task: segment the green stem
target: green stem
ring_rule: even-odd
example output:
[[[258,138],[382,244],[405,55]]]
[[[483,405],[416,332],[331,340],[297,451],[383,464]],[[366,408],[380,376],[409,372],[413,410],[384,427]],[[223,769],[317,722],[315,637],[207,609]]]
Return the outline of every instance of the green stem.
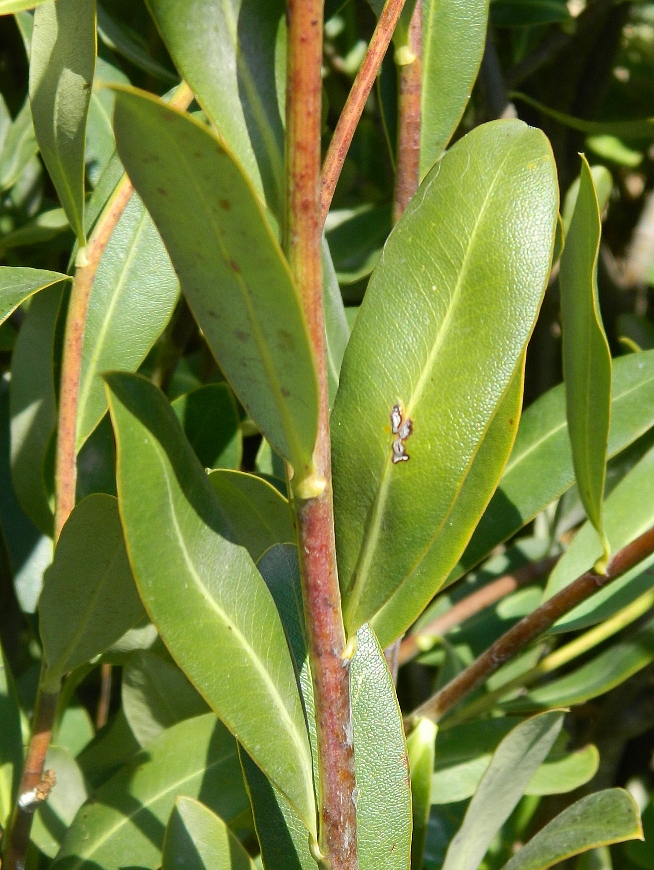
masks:
[[[291,271],[302,298],[317,365],[319,392],[318,432],[314,453],[316,496],[308,498],[296,488],[294,492],[308,649],[313,679],[318,750],[320,827],[319,845],[325,865],[333,870],[354,870],[357,866],[355,780],[348,665],[342,657],[345,641],[336,564],[333,521],[325,328],[322,289],[320,194],[321,75],[323,0],[289,0],[287,7],[288,37],[287,113],[286,122],[287,152],[287,198],[285,247]]]

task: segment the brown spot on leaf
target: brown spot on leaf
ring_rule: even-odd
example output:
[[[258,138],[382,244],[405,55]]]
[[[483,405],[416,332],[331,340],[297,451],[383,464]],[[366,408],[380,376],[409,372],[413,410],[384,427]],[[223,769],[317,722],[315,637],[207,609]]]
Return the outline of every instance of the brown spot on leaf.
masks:
[[[235,329],[234,332],[235,337],[240,341],[244,343],[249,340],[249,334],[244,330],[239,329]]]
[[[289,398],[291,394],[289,389],[283,386],[281,388],[281,392],[284,398]]]
[[[222,208],[227,211],[231,209],[231,205],[230,201],[226,199],[221,199],[219,205],[220,203],[221,209]]]
[[[293,351],[295,347],[294,338],[292,334],[288,331],[284,329],[279,329],[277,332],[280,344],[280,350],[285,351]]]
[[[157,190],[158,193],[163,196],[168,196],[168,192],[165,188],[161,187],[158,187]]]
[[[236,273],[240,273],[241,271],[239,265],[232,259],[229,264],[231,269]]]

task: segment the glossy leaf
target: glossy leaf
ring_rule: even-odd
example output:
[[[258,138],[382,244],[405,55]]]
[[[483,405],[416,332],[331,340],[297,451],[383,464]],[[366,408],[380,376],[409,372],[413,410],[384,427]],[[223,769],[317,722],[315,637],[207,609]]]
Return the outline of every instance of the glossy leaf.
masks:
[[[179,296],[179,284],[159,234],[139,197],[133,194],[112,234],[100,263],[90,296],[83,343],[77,426],[77,446],[78,452],[105,413],[108,406],[100,373],[109,370],[136,371],[168,323]]]
[[[480,65],[484,49],[488,15],[488,0],[431,0],[423,6],[421,127],[420,138],[420,178],[424,177],[433,165],[441,156],[457,127],[467,105]]]
[[[425,840],[431,805],[431,784],[435,753],[436,725],[428,719],[421,719],[415,726],[407,738],[407,751],[409,762],[411,781],[413,831],[411,845],[411,870],[422,870]]]
[[[0,720],[2,724],[0,731],[0,827],[5,827],[11,813],[19,782],[20,773],[23,763],[23,745],[18,697],[4,652],[0,646]]]
[[[347,632],[351,633],[379,610],[422,558],[449,515],[472,460],[518,365],[535,321],[550,265],[557,205],[557,197],[551,153],[543,134],[516,121],[502,121],[480,126],[454,146],[428,176],[393,231],[370,283],[344,357],[339,389],[332,416],[336,539]],[[405,450],[412,459],[394,464],[389,414],[396,403],[414,426]],[[470,329],[469,312],[482,304],[487,315]],[[519,240],[526,231],[530,235],[529,257]]]
[[[182,720],[208,712],[206,703],[175,664],[164,660],[153,653],[144,650],[134,652],[128,659],[123,669],[121,683],[122,703],[125,716],[132,732],[141,746],[145,746],[167,728]]]
[[[206,468],[223,468],[238,469],[241,463],[242,453],[242,440],[239,417],[235,402],[228,386],[220,383],[205,385],[191,392],[178,397],[172,402],[172,406],[179,421],[201,464]]]
[[[563,811],[544,827],[505,864],[503,870],[542,870],[589,849],[627,840],[643,838],[637,805],[629,793],[621,789],[607,789],[584,797]]]
[[[201,803],[188,797],[180,797],[176,803],[167,825],[162,856],[162,870],[178,870],[181,866],[187,870],[255,870],[255,865],[239,841],[220,818]]]
[[[654,450],[650,449],[609,495],[605,503],[605,529],[612,551],[617,552],[650,527],[654,521]],[[603,589],[598,590],[594,595],[559,620],[552,629],[556,632],[578,630],[608,618],[633,601],[652,586],[651,573],[652,558],[648,558]],[[543,600],[548,599],[591,568],[600,556],[602,548],[591,526],[587,523],[577,534],[549,577]]]
[[[244,0],[187,0],[182,19],[176,0],[148,0],[148,6],[167,47],[181,75],[189,84],[206,114],[240,162],[259,195],[263,195],[278,219],[283,214],[284,192],[284,135],[277,81],[283,82],[285,62],[284,0],[267,0],[263,3],[249,3]]]
[[[0,266],[0,323],[4,321],[19,305],[38,291],[58,282],[69,280],[68,276],[61,273],[24,267],[12,267]]]
[[[496,834],[507,819],[520,799],[531,776],[546,757],[560,730],[564,715],[556,710],[527,720],[514,728],[500,744],[494,754],[490,765],[468,807],[462,825],[450,843],[442,870],[477,870],[485,853]]]
[[[210,347],[244,407],[280,455],[292,463],[299,481],[312,470],[312,453],[317,429],[317,392],[314,360],[300,301],[285,260],[267,224],[262,208],[235,158],[211,132],[195,120],[146,95],[122,90],[116,97],[115,125],[119,152],[129,174],[161,232],[190,305]]]
[[[38,146],[34,130],[29,100],[26,100],[12,124],[6,136],[3,149],[0,155],[0,191],[6,190],[14,185],[38,151]]]
[[[524,378],[524,357],[519,364],[506,392],[497,407],[475,456],[468,469],[446,521],[423,557],[373,619],[371,623],[382,647],[388,646],[412,624],[440,588],[463,551],[499,480],[514,443],[520,417]]]
[[[288,502],[272,484],[256,476],[240,472],[220,469],[209,474],[209,481],[218,499],[222,512],[228,519],[233,531],[235,541],[245,547],[254,561],[258,561],[265,551],[276,544],[293,543],[296,537],[291,518],[291,514]]]
[[[95,186],[115,150],[115,144],[112,121],[115,94],[106,86],[114,84],[129,85],[129,79],[118,69],[99,57],[97,59],[92,94],[89,107],[86,136],[85,161],[90,182]]]
[[[619,685],[631,676],[646,667],[654,658],[654,620],[651,620],[641,628],[623,641],[609,647],[603,652],[582,666],[560,678],[551,680],[545,685],[533,689],[516,699],[502,704],[503,709],[513,712],[520,712],[554,706],[571,706],[583,703],[605,693]]]
[[[85,499],[76,506],[62,530],[52,565],[46,572],[39,606],[41,634],[47,666],[44,681],[45,691],[56,692],[65,673],[95,657],[119,638],[143,616],[143,610],[130,569],[118,512],[118,501],[110,495],[94,494]],[[84,577],[84,583],[80,585],[80,577]]]
[[[95,867],[120,867],[159,868],[166,823],[178,796],[199,798],[228,824],[237,818],[248,807],[248,798],[244,788],[235,741],[212,713],[179,723],[165,731],[95,792],[93,800],[80,809],[68,831],[52,866],[58,870],[76,870]]]
[[[515,444],[497,491],[491,500],[462,558],[450,577],[451,581],[473,567],[496,546],[510,537],[571,486],[575,482],[565,415],[564,385],[559,385],[542,396],[523,413]],[[611,419],[607,452],[609,459],[625,448],[651,427],[654,421],[654,351],[619,358],[613,361]]]
[[[40,851],[52,859],[59,849],[64,835],[79,809],[89,796],[81,770],[69,750],[61,746],[51,745],[48,750],[45,761],[45,769],[50,769],[54,771],[56,783],[47,802],[43,802],[36,812],[32,829],[31,838]]]
[[[597,285],[597,264],[601,231],[600,210],[589,165],[583,156],[580,187],[560,263],[561,312],[563,336],[563,365],[568,427],[577,487],[587,515],[603,543],[602,566],[606,565],[610,553],[603,527],[602,510],[611,404],[611,355],[600,314]]]
[[[96,47],[95,0],[57,0],[57,2],[44,3],[35,12],[32,38],[29,88],[34,129],[42,156],[61,202],[80,245],[86,244],[83,223],[84,203],[84,159],[86,126],[95,67]]]
[[[315,825],[311,764],[305,721],[290,655],[273,600],[246,549],[231,542],[231,529],[217,499],[172,410],[162,393],[141,376],[114,373],[107,376],[109,404],[118,446],[117,474],[120,508],[130,560],[145,607],[178,664],[259,765],[292,802],[310,831]],[[263,706],[267,712],[265,719],[259,715]]]
[[[602,214],[608,202],[612,190],[613,182],[611,174],[606,167],[600,164],[591,166],[590,170],[600,212]],[[578,196],[581,182],[581,174],[570,186],[565,197],[561,214],[564,232],[564,236],[567,237]]]
[[[350,675],[357,788],[357,840],[360,870],[407,870],[409,864],[411,829],[411,801],[403,725],[392,680],[382,652],[372,631],[366,626],[357,633],[357,650],[351,665]],[[260,560],[259,567],[272,593],[281,615],[298,672],[311,735],[315,745],[315,726],[313,722],[313,692],[303,632],[303,613],[296,548],[287,545],[271,548]],[[267,808],[273,809],[277,817],[286,820],[287,834],[281,844],[267,844],[271,855],[286,854],[289,864],[278,865],[305,869],[310,858],[305,838],[301,842],[297,835],[297,823],[290,820],[288,810],[277,801],[277,810],[271,802],[274,796],[262,794],[262,786],[250,785],[263,803],[253,805],[257,829],[270,831],[270,825],[261,818]]]
[[[56,421],[56,405],[53,363],[55,336],[63,290],[60,282],[35,295],[18,337],[12,358],[12,372],[10,402],[11,424],[11,467],[13,487],[21,507],[40,530],[47,534],[52,535],[53,518],[50,496],[50,487],[46,482],[46,464]]]

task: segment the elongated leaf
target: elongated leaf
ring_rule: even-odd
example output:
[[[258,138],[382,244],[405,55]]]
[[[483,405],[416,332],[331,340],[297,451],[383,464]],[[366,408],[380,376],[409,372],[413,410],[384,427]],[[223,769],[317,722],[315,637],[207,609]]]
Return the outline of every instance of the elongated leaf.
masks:
[[[148,5],[169,51],[181,75],[190,85],[207,115],[231,150],[236,154],[257,192],[264,195],[272,211],[281,218],[284,200],[284,136],[276,80],[283,82],[285,55],[284,0],[268,0],[264,3],[249,3],[244,0],[187,0],[182,18],[175,0],[148,0]]]
[[[339,389],[332,415],[335,513],[338,557],[347,632],[351,633],[380,609],[424,554],[447,519],[479,445],[512,378],[534,324],[549,269],[558,201],[549,145],[542,134],[516,121],[500,121],[478,127],[449,151],[425,181],[393,231],[371,280],[344,358]],[[414,425],[405,450],[411,461],[392,461],[399,437],[391,432],[389,416],[395,404]],[[482,305],[486,315],[471,327],[468,314]],[[527,258],[518,238],[527,230],[532,240]]]
[[[495,835],[520,799],[530,778],[547,755],[561,728],[563,716],[559,711],[552,711],[533,718],[515,727],[500,744],[475,794],[471,800],[462,824],[449,846],[442,870],[476,870]]]
[[[219,364],[248,412],[279,454],[291,462],[299,481],[310,471],[317,424],[317,394],[315,366],[300,302],[285,259],[268,227],[260,204],[236,160],[220,141],[201,124],[146,95],[124,91],[117,92],[115,122],[119,153],[129,174],[161,232],[190,305]]]
[[[603,213],[608,201],[613,185],[613,180],[610,172],[602,165],[593,165],[590,169],[597,198],[600,213]],[[564,232],[564,236],[567,237],[578,196],[581,182],[581,174],[570,186],[566,194],[561,214]]]
[[[31,51],[30,76],[30,97],[35,132],[41,153],[58,195],[80,245],[86,244],[83,223],[84,201],[84,160],[86,125],[95,66],[96,40],[95,0],[57,0],[57,2],[44,3],[35,12]]]
[[[42,244],[70,230],[69,224],[63,209],[57,208],[39,213],[34,219],[29,221],[0,239],[0,256],[4,257],[6,251],[22,246]]]
[[[0,15],[11,14],[27,9],[31,9],[49,1],[50,0],[0,0]]]
[[[39,529],[46,534],[52,535],[53,517],[50,502],[50,487],[46,482],[46,462],[56,419],[56,406],[53,361],[55,333],[63,292],[62,283],[57,283],[36,295],[18,337],[12,359],[12,373],[10,402],[11,424],[11,468],[13,487],[22,508]]]
[[[117,640],[144,615],[129,565],[118,510],[117,499],[108,495],[94,493],[76,506],[62,530],[52,566],[47,570],[39,606],[40,627],[47,667],[44,682],[47,691],[58,691],[60,681],[66,672],[92,659]]]
[[[616,551],[625,546],[654,523],[654,449],[651,449],[622,480],[609,495],[605,503],[605,530],[612,550]],[[589,599],[564,616],[553,628],[554,632],[578,630],[608,618],[633,601],[652,586],[651,571],[652,559],[649,558],[595,594]],[[591,568],[601,555],[602,548],[590,524],[586,524],[577,534],[566,552],[559,561],[549,577],[544,596],[545,601]]]
[[[268,482],[256,476],[236,471],[218,470],[209,474],[209,481],[220,502],[221,509],[230,522],[237,542],[246,548],[253,560],[257,561],[265,551],[276,544],[293,543],[296,537],[292,522],[288,501]]]
[[[441,586],[460,557],[481,516],[500,477],[514,443],[520,417],[524,377],[524,360],[523,356],[504,396],[500,402],[468,470],[448,517],[431,545],[417,565],[405,578],[389,600],[373,618],[372,625],[382,647],[386,647],[404,632],[419,615]]]
[[[422,67],[421,129],[420,134],[420,174],[421,180],[443,153],[465,110],[479,69],[484,49],[488,15],[488,0],[428,0],[423,9]]]
[[[600,210],[589,165],[583,156],[580,187],[560,263],[561,308],[563,332],[563,362],[568,428],[571,443],[573,464],[578,490],[586,512],[603,544],[602,564],[606,565],[609,555],[609,546],[603,530],[602,510],[611,404],[611,355],[600,316],[597,285],[597,263],[601,230]]]
[[[113,51],[127,59],[138,68],[162,81],[175,85],[178,81],[178,77],[167,68],[163,66],[152,57],[148,43],[144,37],[136,32],[123,21],[117,21],[109,15],[106,10],[100,4],[97,11],[98,17],[98,34],[101,40]]]
[[[597,772],[599,765],[599,754],[595,746],[590,745],[582,749],[565,754],[560,757],[548,758],[538,769],[530,781],[526,789],[526,794],[539,796],[544,795],[559,794],[569,792],[589,782]]]
[[[0,192],[13,186],[37,152],[38,146],[34,130],[29,100],[26,100],[8,131],[0,157]]]
[[[118,446],[117,472],[120,508],[130,560],[144,605],[176,661],[254,759],[294,805],[310,831],[316,828],[310,754],[305,722],[290,655],[273,600],[246,549],[231,543],[231,530],[212,489],[163,394],[141,376],[114,373],[107,377],[109,403]]]
[[[645,626],[626,639],[610,647],[583,666],[560,678],[552,680],[545,685],[531,690],[523,696],[502,704],[503,708],[512,712],[521,712],[561,705],[570,706],[583,703],[607,692],[647,666],[654,658],[654,620],[650,620]]]
[[[85,162],[90,182],[95,186],[115,150],[115,143],[112,120],[115,95],[107,86],[114,84],[129,85],[129,78],[118,69],[98,56],[96,64],[92,95],[89,106],[85,153]]]
[[[564,387],[560,384],[541,397],[523,413],[515,444],[497,491],[493,497],[459,563],[449,577],[452,581],[474,566],[496,546],[511,536],[572,485],[574,477],[565,413]],[[617,454],[650,428],[654,421],[654,350],[615,359],[613,363],[611,421],[607,453],[609,458]]]
[[[153,653],[143,650],[137,650],[129,658],[123,669],[121,684],[123,710],[131,730],[142,747],[146,745],[168,727],[184,719],[199,715],[207,711],[206,703],[175,664],[165,661]]]
[[[199,802],[187,797],[180,797],[176,803],[167,825],[162,856],[162,870],[179,870],[180,866],[187,870],[255,870],[255,865],[239,841],[220,818]]]
[[[160,868],[165,825],[178,796],[199,797],[228,824],[237,818],[249,805],[244,788],[235,741],[212,713],[179,723],[167,730],[95,792],[93,800],[81,808],[68,831],[52,866],[58,870],[91,870],[95,867],[125,867]]]
[[[530,105],[564,125],[590,136],[606,134],[622,138],[651,138],[654,128],[654,117],[644,119],[625,121],[590,121],[572,116],[552,109],[522,93],[513,93],[512,98],[520,100]]]
[[[621,789],[607,789],[582,798],[557,816],[543,828],[504,866],[503,870],[543,870],[574,855],[599,846],[643,837],[637,805],[629,793]]]
[[[23,746],[21,729],[20,710],[18,698],[4,653],[0,646],[0,720],[3,724],[0,730],[0,826],[4,828],[10,816],[18,787],[23,763]]]
[[[238,469],[241,463],[242,453],[242,440],[239,417],[235,401],[227,384],[209,384],[174,399],[172,406],[201,464],[206,468],[223,468]]]
[[[344,306],[329,247],[323,236],[322,249],[323,288],[325,313],[326,347],[328,372],[329,404],[331,409],[337,391],[342,361],[346,346],[349,339],[350,331],[346,318]]]
[[[411,870],[422,870],[424,849],[427,827],[431,805],[431,784],[435,753],[436,725],[427,719],[421,719],[407,738],[407,752],[409,761],[411,780],[413,828],[411,847]]]
[[[136,371],[170,319],[179,295],[179,285],[159,234],[139,197],[133,195],[113,232],[101,261],[91,293],[84,335],[77,426],[77,446],[78,452],[107,410],[107,402],[100,373],[110,370]]]
[[[24,267],[9,267],[1,266],[0,271],[0,323],[4,321],[19,305],[35,293],[44,288],[61,281],[69,280],[68,276],[61,273]]]
[[[571,17],[565,0],[524,0],[492,0],[490,7],[490,20],[494,26],[505,27],[536,26],[565,21],[570,21]]]
[[[89,795],[81,770],[69,750],[61,746],[51,745],[48,750],[45,762],[45,769],[50,769],[54,771],[56,783],[47,802],[42,803],[35,814],[31,837],[36,846],[48,857],[53,858],[59,849],[66,830],[72,822],[77,812]]]

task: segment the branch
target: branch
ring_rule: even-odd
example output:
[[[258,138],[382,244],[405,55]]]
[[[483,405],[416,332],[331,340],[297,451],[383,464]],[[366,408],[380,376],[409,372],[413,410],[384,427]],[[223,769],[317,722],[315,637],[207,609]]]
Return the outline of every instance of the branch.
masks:
[[[507,661],[513,658],[530,642],[540,636],[565,614],[632,568],[654,551],[654,526],[614,555],[605,574],[601,575],[592,570],[582,575],[515,625],[495,642],[472,664],[411,714],[410,722],[424,716],[437,722],[468,694],[481,685]]]
[[[413,58],[412,62],[399,67],[397,170],[392,222],[396,223],[419,186],[420,137],[421,129],[421,83],[422,71],[421,52],[422,4],[417,2],[410,22],[408,47]]]
[[[365,55],[330,142],[323,167],[321,181],[321,223],[325,222],[339,177],[355,131],[391,40],[392,36],[406,0],[386,0]]]
[[[322,292],[320,182],[321,83],[323,0],[287,0],[288,50],[286,133],[287,175],[286,252],[293,277],[301,293],[318,370],[319,400],[318,434],[314,451],[315,477],[323,489],[314,498],[303,498],[294,490],[307,642],[313,680],[318,749],[320,824],[318,849],[330,870],[354,870],[358,867],[356,836],[356,794],[348,666],[342,655],[345,643],[334,542],[325,332]]]

